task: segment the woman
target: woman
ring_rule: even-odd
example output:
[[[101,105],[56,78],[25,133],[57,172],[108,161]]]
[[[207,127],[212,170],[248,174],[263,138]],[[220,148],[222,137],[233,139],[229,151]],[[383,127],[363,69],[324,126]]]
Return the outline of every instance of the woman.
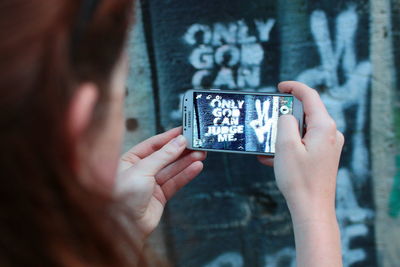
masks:
[[[131,21],[132,0],[59,0],[47,1],[1,0],[0,5],[0,68],[2,72],[0,79],[0,144],[1,209],[0,230],[0,266],[133,266],[138,264],[143,243],[159,222],[166,202],[201,171],[205,153],[185,150],[186,140],[180,135],[181,129],[177,128],[151,138],[133,148],[123,157],[118,171],[120,149],[123,133],[123,114],[124,86],[128,63],[124,46]],[[340,266],[340,239],[334,210],[335,182],[343,136],[339,133],[316,92],[297,82],[286,82],[279,85],[281,92],[292,93],[303,101],[308,125],[306,136],[301,140],[293,116],[283,116],[280,120],[275,160],[259,157],[262,164],[274,165],[278,185],[287,200],[294,224],[299,266]]]

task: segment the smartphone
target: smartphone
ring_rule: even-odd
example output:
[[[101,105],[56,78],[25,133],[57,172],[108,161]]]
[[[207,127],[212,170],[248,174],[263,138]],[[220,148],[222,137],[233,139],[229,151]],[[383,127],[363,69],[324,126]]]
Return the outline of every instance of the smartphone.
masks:
[[[303,134],[304,120],[304,115],[302,103],[292,95],[288,94],[272,93],[248,92],[228,91],[216,89],[204,90],[197,90],[193,89],[186,92],[183,97],[183,134],[187,140],[187,148],[193,150],[252,154],[273,156],[275,153],[275,145],[277,134],[277,125],[279,116],[286,114],[292,114],[298,120],[299,132]]]

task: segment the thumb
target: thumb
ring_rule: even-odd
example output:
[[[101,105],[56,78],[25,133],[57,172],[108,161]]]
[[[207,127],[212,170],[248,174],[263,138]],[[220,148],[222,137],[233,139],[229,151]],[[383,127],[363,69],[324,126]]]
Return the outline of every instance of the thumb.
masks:
[[[186,140],[184,136],[180,135],[173,139],[159,150],[153,153],[147,157],[138,162],[134,167],[137,174],[141,174],[147,176],[154,176],[162,169],[166,166],[175,161],[182,153],[185,149],[186,145]]]
[[[278,123],[278,128],[276,146],[276,153],[279,154],[286,151],[291,151],[300,148],[302,144],[298,123],[296,118],[292,115],[284,115],[279,118]]]

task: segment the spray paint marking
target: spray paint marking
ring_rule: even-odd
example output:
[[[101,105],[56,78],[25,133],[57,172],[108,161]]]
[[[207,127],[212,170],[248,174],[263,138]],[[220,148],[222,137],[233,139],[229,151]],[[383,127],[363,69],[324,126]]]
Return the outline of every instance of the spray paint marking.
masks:
[[[357,62],[355,47],[356,30],[358,25],[358,17],[355,7],[351,6],[337,17],[336,22],[336,44],[334,47],[330,36],[327,18],[324,12],[318,10],[313,12],[311,16],[311,28],[314,39],[317,45],[319,54],[321,59],[321,65],[305,71],[298,76],[298,80],[307,84],[312,87],[323,85],[328,88],[326,93],[321,94],[321,97],[328,109],[331,115],[335,120],[340,131],[344,132],[347,128],[344,111],[351,106],[357,106],[356,117],[352,139],[354,146],[352,152],[351,170],[356,176],[355,182],[364,183],[369,175],[369,161],[368,152],[366,144],[364,130],[367,112],[367,98],[368,90],[372,69],[370,62],[366,61]],[[344,73],[345,81],[342,85],[339,82],[339,73],[341,69]]]
[[[244,263],[242,255],[236,252],[227,252],[219,256],[211,262],[203,266],[206,267],[219,267],[223,266],[238,267],[243,267],[244,265]]]
[[[250,122],[250,125],[254,130],[256,134],[257,138],[260,143],[264,143],[265,135],[266,133],[270,132],[270,130],[272,123],[271,119],[269,118],[269,114],[268,114],[271,101],[269,100],[263,102],[262,109],[261,106],[261,102],[258,98],[255,102],[255,104],[257,115],[257,119]],[[269,138],[268,136],[266,139],[268,140]]]
[[[295,267],[296,265],[296,254],[295,249],[290,247],[287,247],[280,250],[276,253],[265,257],[265,267],[277,267],[282,266]],[[286,263],[285,265],[283,264]]]
[[[274,96],[272,106],[272,115],[270,118],[268,113],[269,113],[271,102],[270,100],[264,101],[261,108],[261,102],[258,98],[255,102],[255,104],[257,115],[257,119],[250,122],[249,124],[253,129],[256,134],[259,143],[265,143],[265,152],[270,152],[275,153],[275,146],[268,140],[276,140],[276,123],[275,123],[278,119],[279,114],[278,110],[279,102],[279,98],[275,97]]]
[[[276,87],[263,87],[260,85],[261,81],[261,65],[265,56],[265,52],[261,44],[270,41],[271,32],[275,24],[275,19],[272,18],[268,19],[256,19],[248,23],[244,19],[228,23],[216,23],[209,25],[195,23],[189,27],[183,37],[183,42],[187,45],[194,47],[188,59],[190,64],[196,69],[191,81],[193,88],[202,89],[206,80],[213,79],[212,86],[216,88],[238,89],[265,92],[276,92]],[[170,113],[171,120],[181,120],[181,104],[180,102],[178,108]],[[252,29],[253,34],[248,33]]]
[[[266,20],[255,20],[250,23],[242,20],[225,24],[221,23],[215,23],[211,26],[202,24],[194,24],[189,27],[184,36],[183,39],[186,44],[194,47],[189,59],[190,64],[197,70],[192,78],[192,86],[195,88],[201,88],[204,84],[205,79],[213,79],[212,85],[216,87],[232,89],[241,88],[256,88],[260,86],[260,66],[264,58],[264,51],[261,43],[269,42],[271,30],[275,24],[275,19],[268,19]],[[248,33],[253,29],[253,34]]]

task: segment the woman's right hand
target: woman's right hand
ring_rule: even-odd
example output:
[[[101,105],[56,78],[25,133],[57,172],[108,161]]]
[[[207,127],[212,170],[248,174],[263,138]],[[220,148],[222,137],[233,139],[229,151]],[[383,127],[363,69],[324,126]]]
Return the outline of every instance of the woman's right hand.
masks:
[[[329,266],[336,267],[342,266],[340,243],[340,235],[335,212],[335,199],[336,179],[341,151],[344,143],[344,137],[336,128],[335,122],[329,115],[317,92],[302,83],[296,82],[283,82],[278,86],[281,93],[291,93],[303,103],[307,127],[305,136],[301,138],[298,128],[297,120],[291,115],[285,115],[279,118],[275,159],[260,157],[260,161],[266,165],[274,166],[275,175],[278,187],[286,199],[292,218],[295,237],[297,267]]]
[[[278,85],[280,92],[285,93],[291,93],[303,103],[307,128],[305,136],[301,138],[298,128],[298,123],[294,116],[290,115],[281,116],[278,123],[278,132],[276,144],[276,154],[274,159],[263,157],[259,158],[261,162],[267,165],[273,164],[278,187],[283,194],[287,202],[292,215],[301,220],[306,219],[311,219],[315,216],[322,220],[320,210],[326,210],[334,211],[335,199],[336,178],[338,169],[339,160],[344,140],[343,134],[338,131],[334,121],[329,115],[316,90],[310,88],[302,83],[290,81],[291,82],[283,82]]]

